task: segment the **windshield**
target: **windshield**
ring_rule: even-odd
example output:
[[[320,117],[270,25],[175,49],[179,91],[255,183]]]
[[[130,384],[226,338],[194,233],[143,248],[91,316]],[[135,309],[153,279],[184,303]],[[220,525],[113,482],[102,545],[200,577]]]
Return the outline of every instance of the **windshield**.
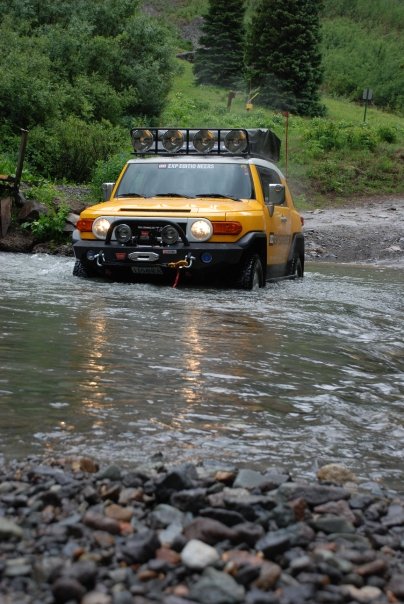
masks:
[[[163,162],[157,163],[138,163],[128,164],[116,194],[117,197],[134,195],[145,197],[151,197],[160,195],[191,197],[208,196],[212,197],[216,196],[237,199],[250,199],[254,197],[251,176],[248,164],[214,163],[197,162],[189,163]]]

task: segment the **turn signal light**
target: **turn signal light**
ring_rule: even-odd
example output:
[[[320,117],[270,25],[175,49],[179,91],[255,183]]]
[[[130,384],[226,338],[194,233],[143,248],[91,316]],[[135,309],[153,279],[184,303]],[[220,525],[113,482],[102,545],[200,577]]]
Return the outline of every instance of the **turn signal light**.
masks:
[[[92,232],[92,227],[94,220],[92,219],[79,219],[76,225],[77,229],[81,232]]]
[[[237,235],[241,233],[242,227],[241,223],[237,222],[212,222],[213,228],[213,235]]]

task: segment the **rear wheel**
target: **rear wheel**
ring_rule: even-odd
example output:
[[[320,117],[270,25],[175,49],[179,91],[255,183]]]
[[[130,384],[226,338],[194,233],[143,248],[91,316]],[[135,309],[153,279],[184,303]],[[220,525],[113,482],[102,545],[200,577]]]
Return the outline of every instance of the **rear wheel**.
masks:
[[[261,259],[258,254],[250,254],[242,262],[236,282],[236,288],[247,290],[255,290],[264,287],[264,274]]]
[[[303,277],[304,273],[302,262],[300,257],[297,252],[294,252],[292,259],[289,263],[289,269],[288,273],[290,277],[294,279]]]
[[[89,278],[98,276],[99,274],[96,268],[81,260],[76,259],[75,264],[73,270],[73,276],[84,278]]]

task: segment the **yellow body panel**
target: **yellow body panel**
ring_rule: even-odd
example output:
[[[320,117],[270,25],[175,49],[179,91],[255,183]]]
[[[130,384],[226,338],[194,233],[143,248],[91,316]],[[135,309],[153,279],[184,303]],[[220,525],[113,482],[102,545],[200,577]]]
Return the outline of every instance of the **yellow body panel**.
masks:
[[[293,201],[285,179],[280,179],[285,188],[285,202],[281,205],[270,206],[266,204],[259,173],[255,163],[248,163],[256,199],[209,198],[205,197],[191,198],[177,196],[139,197],[129,197],[114,198],[126,167],[122,171],[113,189],[110,200],[85,209],[81,214],[80,219],[95,219],[102,216],[115,217],[121,219],[125,217],[165,218],[172,219],[204,218],[211,222],[220,221],[239,222],[242,226],[242,231],[237,235],[213,235],[207,243],[236,243],[249,233],[263,233],[267,242],[266,260],[268,265],[286,265],[289,258],[294,235],[303,231],[300,216],[294,207]],[[90,232],[81,232],[80,237],[84,240],[96,240],[95,236]]]

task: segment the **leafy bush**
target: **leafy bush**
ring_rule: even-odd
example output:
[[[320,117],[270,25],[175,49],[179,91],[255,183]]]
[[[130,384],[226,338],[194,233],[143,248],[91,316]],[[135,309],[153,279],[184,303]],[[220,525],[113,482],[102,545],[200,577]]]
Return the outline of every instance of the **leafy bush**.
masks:
[[[91,177],[91,191],[96,199],[100,199],[102,192],[102,184],[105,182],[115,182],[126,162],[130,156],[130,152],[122,152],[115,154],[105,160],[101,160],[97,161]]]
[[[51,240],[57,242],[63,241],[66,237],[64,230],[67,216],[70,210],[67,205],[62,204],[57,207],[48,208],[48,213],[40,215],[37,220],[30,222],[26,222],[22,224],[22,228],[29,230],[34,234],[36,241],[42,241]]]
[[[30,144],[27,150],[27,157],[33,166],[41,173],[48,177],[77,182],[84,182],[88,181],[98,160],[104,159],[123,146],[128,137],[127,130],[104,121],[90,124],[71,115],[63,122],[55,122],[51,128],[39,126],[33,129],[30,134]]]
[[[327,151],[339,149],[361,149],[374,150],[378,144],[379,138],[377,130],[365,124],[359,126],[343,122],[334,122],[324,119],[318,118],[312,120],[309,127],[304,131],[304,140],[309,143],[309,149],[315,151]]]

